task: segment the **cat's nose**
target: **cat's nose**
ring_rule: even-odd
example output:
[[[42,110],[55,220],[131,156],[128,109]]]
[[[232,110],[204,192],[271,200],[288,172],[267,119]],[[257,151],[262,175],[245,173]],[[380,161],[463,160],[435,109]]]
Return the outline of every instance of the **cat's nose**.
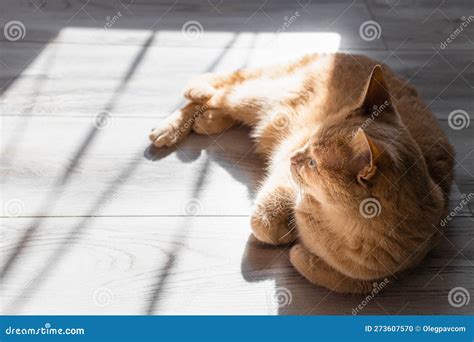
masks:
[[[303,153],[299,152],[293,154],[290,159],[292,165],[297,165],[301,163],[305,159],[305,155]]]

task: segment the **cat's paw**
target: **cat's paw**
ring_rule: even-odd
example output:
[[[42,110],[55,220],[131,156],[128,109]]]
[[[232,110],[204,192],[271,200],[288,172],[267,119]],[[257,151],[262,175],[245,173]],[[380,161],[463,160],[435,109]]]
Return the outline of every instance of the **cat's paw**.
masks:
[[[300,243],[297,243],[290,249],[289,256],[291,263],[300,274],[311,282],[321,286],[328,287],[327,281],[323,280],[327,273],[327,265],[323,263],[321,259],[312,254],[305,246]]]
[[[251,216],[251,227],[254,235],[259,241],[273,245],[284,245],[293,242],[296,238],[296,227],[294,224],[290,224],[290,216],[292,216],[287,209],[279,208],[270,208],[267,206],[257,206],[257,208]]]
[[[289,255],[291,263],[300,274],[312,283],[325,287],[335,292],[342,293],[364,294],[373,291],[373,280],[363,280],[351,278],[341,273],[334,268],[328,265],[324,260],[312,253],[303,245],[298,243],[291,248]]]
[[[291,249],[289,254],[290,258],[290,260],[293,265],[300,273],[304,275],[306,272],[307,268],[308,268],[313,265],[311,263],[313,256],[301,243],[299,243],[294,245]]]
[[[189,82],[185,88],[184,92],[184,96],[191,101],[200,103],[204,103],[207,101],[215,94],[216,90],[210,82],[212,75],[208,74],[204,74],[197,77],[193,79]]]
[[[193,126],[193,130],[198,134],[208,135],[220,133],[230,128],[236,124],[236,122],[233,118],[228,115],[224,114],[220,110],[209,109],[196,119]]]
[[[192,127],[192,122],[187,124],[186,119],[180,111],[177,111],[167,118],[160,123],[157,127],[153,129],[149,135],[149,138],[155,147],[171,146],[174,145],[183,139],[188,134]]]
[[[178,142],[180,132],[172,126],[167,124],[160,124],[159,126],[153,129],[149,136],[150,141],[152,142],[155,147],[172,146]]]

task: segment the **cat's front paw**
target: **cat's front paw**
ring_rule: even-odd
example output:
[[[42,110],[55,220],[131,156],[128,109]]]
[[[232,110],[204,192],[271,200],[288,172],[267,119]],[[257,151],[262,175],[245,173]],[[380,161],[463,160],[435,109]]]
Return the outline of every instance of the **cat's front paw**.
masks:
[[[273,245],[284,245],[293,242],[296,238],[296,227],[291,214],[285,209],[280,209],[274,208],[269,210],[268,207],[257,206],[257,208],[251,217],[251,227],[254,235],[259,241]]]
[[[313,257],[313,255],[301,244],[296,244],[291,248],[290,252],[289,257],[290,255],[290,260],[293,265],[301,274],[305,275],[306,271],[306,269],[311,267],[312,266],[311,261]]]
[[[188,134],[192,127],[193,121],[190,122],[186,122],[186,118],[181,111],[177,111],[167,118],[160,123],[157,127],[153,129],[149,135],[149,138],[155,147],[171,146],[174,145],[183,139]]]
[[[160,124],[158,127],[154,128],[150,134],[149,133],[149,138],[155,147],[171,146],[175,144],[179,141],[180,131],[171,125],[167,124]]]

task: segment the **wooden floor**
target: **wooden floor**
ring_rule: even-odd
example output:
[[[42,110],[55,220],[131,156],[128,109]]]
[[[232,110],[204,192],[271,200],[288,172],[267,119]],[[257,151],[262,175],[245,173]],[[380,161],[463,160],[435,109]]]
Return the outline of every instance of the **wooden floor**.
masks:
[[[181,88],[192,75],[284,60],[311,51],[339,51],[365,54],[385,62],[417,86],[456,149],[456,181],[452,191],[451,208],[459,207],[463,198],[474,192],[473,123],[459,130],[447,116],[457,109],[474,116],[474,22],[467,25],[444,49],[440,48],[472,11],[472,0],[428,1],[346,1],[322,0],[236,2],[232,1],[78,0],[4,0],[0,2],[0,27],[19,20],[27,31],[15,38],[0,32],[1,197],[1,305],[3,314],[349,314],[361,303],[359,314],[474,314],[474,299],[459,308],[450,304],[447,293],[460,286],[474,297],[474,202],[462,206],[448,226],[444,238],[422,265],[372,298],[335,294],[306,282],[289,264],[287,248],[264,247],[250,239],[249,215],[263,163],[255,156],[245,128],[236,129],[214,137],[193,136],[173,150],[157,151],[149,147],[146,135],[155,124],[182,103]],[[184,23],[197,20],[204,30],[195,37],[192,30],[181,32]],[[363,25],[373,25],[375,36],[359,34]]]

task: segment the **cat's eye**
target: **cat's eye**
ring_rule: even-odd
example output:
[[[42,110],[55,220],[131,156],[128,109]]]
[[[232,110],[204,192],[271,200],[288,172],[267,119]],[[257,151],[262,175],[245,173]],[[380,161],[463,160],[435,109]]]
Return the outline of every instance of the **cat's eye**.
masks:
[[[311,168],[315,168],[317,165],[316,161],[313,159],[309,159],[308,164]]]

